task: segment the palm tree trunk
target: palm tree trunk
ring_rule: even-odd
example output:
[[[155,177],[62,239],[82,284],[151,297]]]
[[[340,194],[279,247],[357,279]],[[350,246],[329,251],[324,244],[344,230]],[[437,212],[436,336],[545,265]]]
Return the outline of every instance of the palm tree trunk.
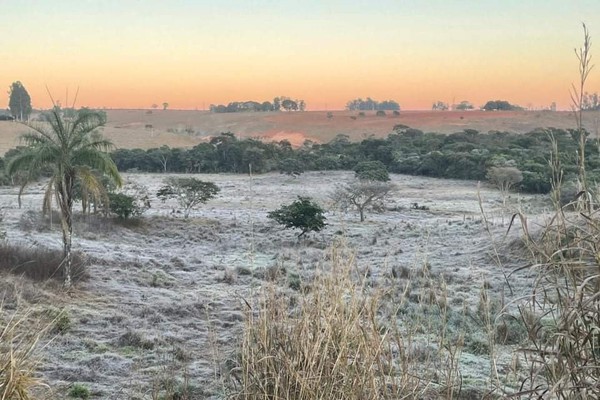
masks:
[[[73,204],[72,193],[73,179],[67,175],[63,179],[59,187],[59,202],[61,210],[61,221],[63,237],[63,275],[64,279],[63,286],[68,290],[72,285],[72,234],[73,230],[72,221],[72,210]]]

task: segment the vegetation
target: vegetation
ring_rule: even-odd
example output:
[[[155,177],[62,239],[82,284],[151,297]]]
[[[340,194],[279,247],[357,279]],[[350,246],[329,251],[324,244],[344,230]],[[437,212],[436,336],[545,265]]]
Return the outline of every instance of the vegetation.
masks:
[[[193,178],[172,178],[167,180],[166,185],[160,188],[156,196],[163,201],[170,199],[175,199],[183,210],[184,218],[188,218],[192,210],[201,204],[205,203],[216,196],[221,189],[213,183],[200,180]]]
[[[400,105],[396,101],[392,100],[387,100],[379,102],[368,97],[367,96],[366,100],[359,98],[348,101],[346,105],[346,109],[352,111],[365,111],[369,110],[376,111],[400,111]]]
[[[9,109],[13,118],[19,121],[27,121],[32,111],[31,99],[27,91],[23,85],[20,81],[15,81],[11,86],[9,92]]]
[[[364,161],[359,163],[354,167],[354,171],[356,176],[359,180],[368,181],[375,181],[386,182],[390,180],[389,174],[385,165],[380,161]]]
[[[513,188],[527,193],[548,193],[551,188],[551,169],[548,162],[552,155],[553,141],[557,144],[565,181],[575,181],[578,169],[576,157],[581,138],[585,138],[587,179],[591,182],[600,181],[600,155],[598,151],[598,138],[591,139],[586,131],[580,136],[577,129],[562,130],[553,128],[539,129],[523,134],[494,131],[483,133],[470,129],[448,135],[435,133],[427,133],[398,124],[387,138],[368,138],[358,142],[351,142],[347,136],[339,135],[328,143],[321,144],[308,141],[298,149],[293,149],[288,141],[266,143],[255,139],[237,139],[233,133],[224,133],[190,149],[162,148],[159,153],[169,161],[166,165],[156,155],[158,150],[120,149],[111,154],[120,171],[168,172],[175,173],[248,173],[250,163],[254,174],[272,171],[285,171],[285,168],[301,165],[304,170],[354,170],[359,163],[374,161],[382,163],[389,172],[433,177],[485,181],[488,168],[508,163],[521,171],[524,179]]]
[[[513,111],[522,110],[523,108],[519,106],[511,104],[507,101],[503,100],[489,100],[482,108],[483,110],[490,111]]]
[[[268,218],[272,219],[286,228],[300,229],[301,233],[297,236],[300,237],[311,231],[317,232],[321,230],[325,227],[325,221],[324,210],[317,204],[307,197],[303,197],[299,196],[297,200],[288,205],[283,205],[278,209],[268,213]]]
[[[377,211],[381,211],[385,209],[384,202],[394,187],[388,182],[378,180],[359,180],[337,188],[331,195],[334,207],[346,211],[354,207],[359,213],[361,222],[365,221],[365,210],[370,209]]]
[[[449,104],[441,101],[438,101],[432,104],[432,110],[436,111],[445,111],[449,109]]]
[[[224,113],[247,112],[262,112],[279,111],[282,109],[286,111],[304,111],[306,107],[306,104],[304,100],[300,99],[293,100],[288,97],[282,96],[280,97],[274,97],[273,102],[265,101],[262,102],[252,101],[231,102],[226,105],[220,104],[217,105],[213,104],[210,105],[210,111],[214,113]]]
[[[22,170],[27,173],[21,188],[21,193],[27,184],[41,173],[50,176],[43,202],[44,213],[52,210],[52,198],[56,198],[60,211],[63,240],[63,270],[64,286],[68,288],[72,285],[72,264],[73,204],[75,197],[75,186],[79,181],[83,191],[93,198],[100,198],[105,189],[97,173],[104,174],[120,186],[122,182],[116,166],[108,154],[112,144],[95,131],[105,123],[104,115],[88,110],[81,110],[74,119],[65,118],[57,108],[44,115],[45,124],[30,124],[26,125],[34,132],[23,134],[22,139],[28,145],[23,151],[11,158],[6,168],[9,175],[13,176]]]

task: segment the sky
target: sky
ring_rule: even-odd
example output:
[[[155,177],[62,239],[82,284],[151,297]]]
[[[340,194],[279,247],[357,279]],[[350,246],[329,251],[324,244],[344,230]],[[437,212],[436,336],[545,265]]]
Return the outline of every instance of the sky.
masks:
[[[52,0],[0,0],[0,87],[8,88],[13,81],[21,81],[31,95],[34,108],[47,108],[52,104],[46,87],[55,99],[70,104],[79,88],[76,106],[119,108],[147,108],[167,101],[172,109],[206,109],[210,105],[245,100],[265,101],[279,95],[307,101],[307,109],[343,109],[347,101],[358,97],[398,101],[404,110],[430,109],[435,100],[450,103],[466,100],[479,107],[488,100],[503,99],[522,106],[540,108],[556,102],[559,109],[569,109],[569,87],[578,80],[578,64],[573,50],[583,43],[582,21],[586,23],[592,37],[592,54],[600,55],[600,11],[600,1],[569,0],[420,0],[272,0]],[[600,67],[591,72],[587,86],[589,92],[600,91]]]

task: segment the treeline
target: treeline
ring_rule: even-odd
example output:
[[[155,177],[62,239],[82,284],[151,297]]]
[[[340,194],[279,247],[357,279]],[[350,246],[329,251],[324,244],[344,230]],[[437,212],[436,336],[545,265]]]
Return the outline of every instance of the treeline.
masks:
[[[305,111],[306,107],[305,101],[301,99],[294,100],[285,96],[275,97],[272,102],[268,101],[261,102],[251,101],[231,102],[226,105],[220,104],[216,105],[211,103],[209,110],[215,113],[253,112],[264,112],[285,110],[286,111]]]
[[[366,101],[360,98],[348,101],[346,105],[346,109],[352,111],[364,111],[368,110],[385,111],[400,111],[400,105],[396,101],[392,100],[387,100],[380,102],[367,97]]]
[[[135,149],[119,149],[110,153],[120,171],[184,173],[248,173],[251,167],[253,173],[276,171],[299,174],[305,170],[353,170],[358,163],[366,161],[381,161],[389,172],[443,178],[478,180],[486,181],[486,175],[491,167],[516,167],[522,172],[523,178],[517,187],[521,191],[533,193],[547,193],[551,188],[551,170],[549,164],[552,148],[552,140],[556,141],[565,182],[575,178],[577,171],[576,161],[578,132],[574,130],[540,129],[524,134],[493,131],[483,135],[474,130],[466,130],[448,135],[436,133],[427,133],[398,124],[387,138],[368,138],[358,142],[352,142],[347,135],[339,135],[328,143],[321,144],[308,141],[295,150],[287,140],[267,143],[253,139],[238,139],[233,133],[224,133],[190,149],[170,148],[166,146],[147,150]],[[600,160],[597,140],[588,140],[586,151],[587,170],[590,180],[600,182]],[[7,152],[5,159],[19,152],[19,148]]]

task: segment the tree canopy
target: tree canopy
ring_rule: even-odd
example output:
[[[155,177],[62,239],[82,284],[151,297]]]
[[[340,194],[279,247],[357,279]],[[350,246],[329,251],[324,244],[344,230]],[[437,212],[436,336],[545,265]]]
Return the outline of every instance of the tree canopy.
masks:
[[[31,100],[30,96],[24,86],[20,81],[17,81],[12,83],[10,87],[9,94],[9,109],[14,119],[21,121],[27,121],[32,111]]]

